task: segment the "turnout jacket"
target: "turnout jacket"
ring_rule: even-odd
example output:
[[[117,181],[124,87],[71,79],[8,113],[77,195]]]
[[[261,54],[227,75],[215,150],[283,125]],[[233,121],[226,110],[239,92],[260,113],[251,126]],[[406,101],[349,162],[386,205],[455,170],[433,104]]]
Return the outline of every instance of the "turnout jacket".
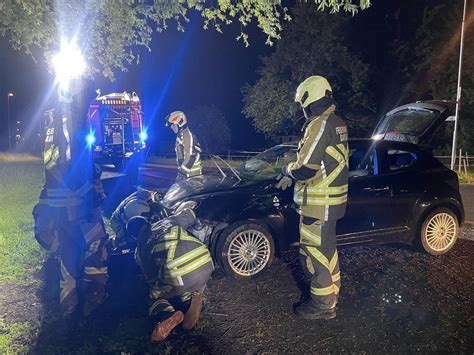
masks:
[[[79,143],[77,136],[80,136],[80,132],[74,131],[72,119],[61,115],[56,114],[47,126],[45,131],[44,148],[43,154],[44,158],[45,178],[44,188],[40,196],[40,203],[53,207],[67,207],[88,204],[94,207],[98,207],[105,197],[104,191],[100,179],[101,171],[100,166],[93,162],[92,153]]]
[[[187,127],[178,132],[175,145],[176,157],[178,168],[179,173],[187,177],[187,178],[198,175],[202,175],[201,156],[201,148],[199,142],[195,136],[188,127]]]
[[[153,290],[162,293],[164,298],[167,298],[185,292],[192,292],[206,284],[214,268],[211,256],[207,247],[198,239],[186,231],[183,227],[177,226],[173,226],[164,233],[158,233],[147,230],[148,235],[140,235],[137,247],[135,253],[135,260],[141,269],[149,284],[154,285]]]
[[[304,135],[298,145],[297,160],[289,164],[285,169],[287,174],[296,181],[294,192],[294,202],[299,206],[301,215],[319,219],[323,221],[336,220],[343,217],[346,209],[348,186],[348,141],[347,127],[343,120],[334,113],[336,107],[332,105],[322,114],[307,121],[304,127]]]

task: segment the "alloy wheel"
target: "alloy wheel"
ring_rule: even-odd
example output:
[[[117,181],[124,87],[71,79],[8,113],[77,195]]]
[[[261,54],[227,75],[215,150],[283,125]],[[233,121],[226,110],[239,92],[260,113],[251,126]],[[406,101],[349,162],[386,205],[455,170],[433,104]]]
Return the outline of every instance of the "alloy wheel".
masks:
[[[229,245],[227,257],[229,265],[235,273],[241,276],[251,276],[256,274],[263,270],[269,261],[271,254],[271,247],[267,236],[259,230],[246,230],[237,234],[232,240]]]
[[[457,222],[453,216],[445,212],[433,215],[426,225],[424,235],[427,246],[436,252],[442,252],[450,248],[456,239],[457,233]]]

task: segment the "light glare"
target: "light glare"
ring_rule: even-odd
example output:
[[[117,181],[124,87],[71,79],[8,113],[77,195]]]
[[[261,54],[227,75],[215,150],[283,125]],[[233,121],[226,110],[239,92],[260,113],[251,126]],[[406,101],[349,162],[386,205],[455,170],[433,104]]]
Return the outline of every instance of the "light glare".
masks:
[[[142,131],[139,135],[139,137],[141,142],[145,142],[148,138],[147,132],[146,131]]]
[[[53,58],[53,63],[58,81],[59,81],[62,86],[67,86],[68,82],[73,78],[77,78],[83,74],[86,68],[86,64],[82,55],[80,51],[73,42],[69,44],[62,44],[60,52]]]
[[[86,137],[86,141],[88,145],[88,146],[92,146],[96,141],[96,140],[95,136],[93,132],[90,132]]]

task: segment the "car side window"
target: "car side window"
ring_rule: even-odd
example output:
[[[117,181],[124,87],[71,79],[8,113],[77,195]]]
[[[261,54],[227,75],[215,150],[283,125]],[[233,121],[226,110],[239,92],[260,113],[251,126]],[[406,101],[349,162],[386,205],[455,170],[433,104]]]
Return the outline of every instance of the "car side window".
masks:
[[[377,175],[378,173],[378,169],[377,158],[375,153],[375,149],[370,149],[368,152],[367,149],[363,147],[351,148],[350,146],[349,153],[349,177],[355,177]]]
[[[408,151],[395,149],[389,149],[387,152],[387,157],[388,167],[389,171],[395,171],[408,168],[414,165],[417,159],[416,153]]]

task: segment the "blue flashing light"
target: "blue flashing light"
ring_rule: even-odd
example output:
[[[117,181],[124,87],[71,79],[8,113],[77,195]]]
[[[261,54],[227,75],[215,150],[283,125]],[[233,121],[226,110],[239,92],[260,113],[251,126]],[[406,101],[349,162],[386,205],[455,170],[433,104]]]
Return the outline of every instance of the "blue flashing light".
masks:
[[[142,131],[139,135],[140,140],[143,144],[148,138],[148,135],[146,131]]]
[[[86,141],[88,146],[90,147],[91,146],[96,142],[96,138],[93,132],[89,132],[89,133],[86,137]]]

